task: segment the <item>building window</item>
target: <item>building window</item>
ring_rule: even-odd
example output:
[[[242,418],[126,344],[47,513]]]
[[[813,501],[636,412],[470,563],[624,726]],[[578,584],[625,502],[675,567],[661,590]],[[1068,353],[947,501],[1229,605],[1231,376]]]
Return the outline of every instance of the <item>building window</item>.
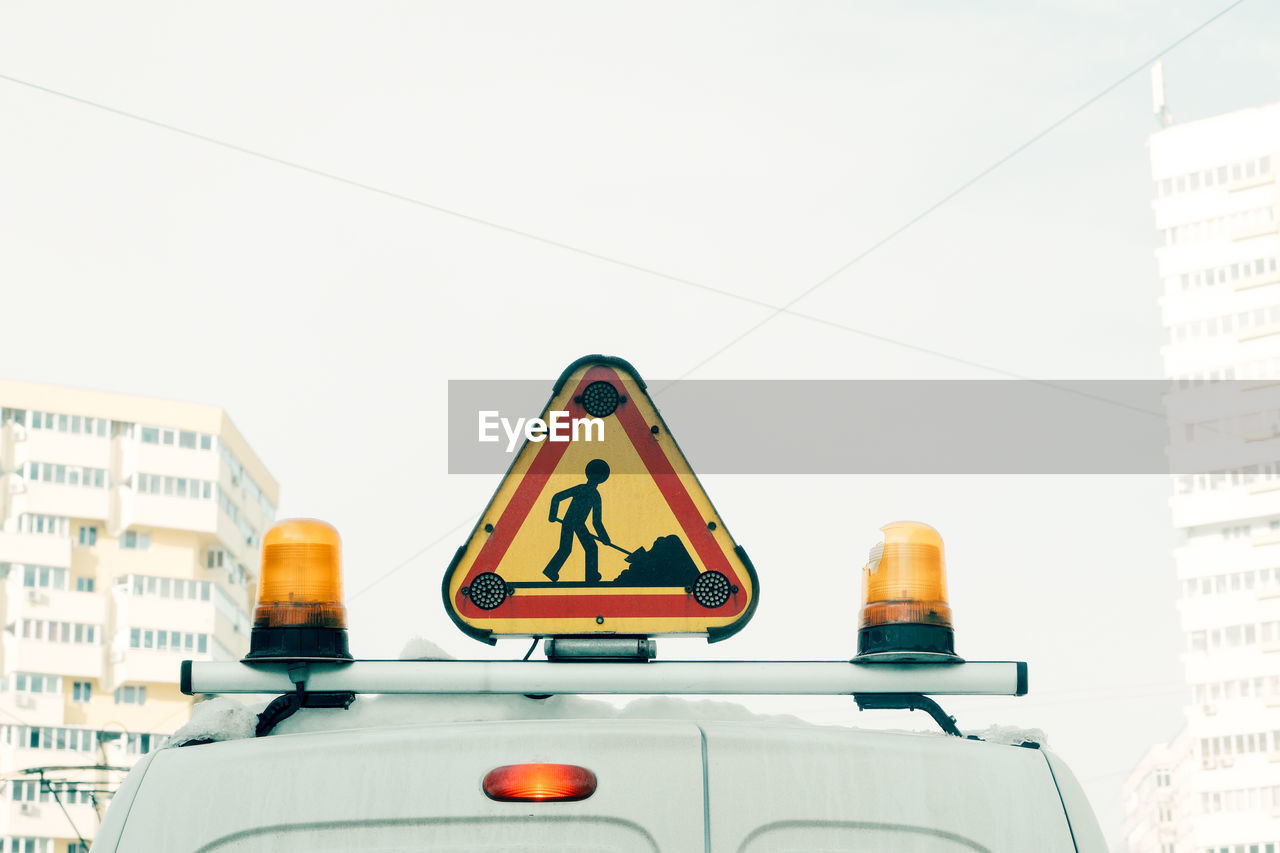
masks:
[[[151,751],[152,739],[150,734],[130,733],[126,735],[126,752],[129,754],[145,754]]]
[[[96,645],[100,640],[101,626],[90,624],[53,621],[49,620],[35,620],[23,619],[20,623],[20,636],[26,639],[65,643]]]
[[[149,549],[150,539],[150,534],[129,530],[124,532],[120,540],[120,547],[124,549],[143,550]]]
[[[114,696],[115,704],[124,704],[141,705],[145,704],[146,698],[146,690],[145,686],[125,685],[116,689]]]
[[[82,592],[93,592],[95,587],[95,582],[93,578],[89,577],[78,577],[76,580],[76,590]]]
[[[191,499],[212,499],[213,485],[210,481],[142,473],[137,474],[137,493],[183,497]]]
[[[41,694],[54,694],[61,693],[62,683],[61,676],[18,672],[9,677],[8,681],[12,686],[13,691],[22,693]]]
[[[7,853],[53,853],[53,839],[48,838],[18,837],[8,837],[6,849]]]
[[[73,694],[72,701],[78,703],[86,703],[90,701],[91,695],[91,682],[83,681],[75,681],[73,684]]]
[[[131,575],[132,592],[137,595],[150,595],[168,598],[210,601],[210,590],[211,582],[179,578],[158,578],[153,576]]]
[[[78,531],[78,539],[79,545],[91,547],[96,544],[97,532],[96,526],[91,526],[81,525]]]
[[[174,652],[190,652],[197,651],[202,654],[208,652],[208,635],[173,631],[133,628],[130,632],[130,647],[136,649],[151,649]]]
[[[25,533],[65,536],[69,535],[69,519],[63,517],[28,513],[24,513],[19,516],[19,531]]]
[[[106,470],[103,469],[33,461],[26,463],[25,476],[29,481],[97,488],[106,488]]]
[[[31,565],[23,565],[23,587],[31,589],[58,589],[62,590],[67,588],[67,570],[63,568]]]
[[[58,414],[42,412],[31,410],[30,415],[30,424],[32,429],[54,430],[73,434],[94,435],[105,437],[107,433],[107,421],[103,419],[85,416]],[[24,423],[22,418],[13,418],[19,423]]]
[[[86,729],[53,728],[47,727],[5,726],[5,743],[11,743],[15,738],[17,747],[35,749],[64,749],[90,753],[96,749],[98,738],[96,732]]]

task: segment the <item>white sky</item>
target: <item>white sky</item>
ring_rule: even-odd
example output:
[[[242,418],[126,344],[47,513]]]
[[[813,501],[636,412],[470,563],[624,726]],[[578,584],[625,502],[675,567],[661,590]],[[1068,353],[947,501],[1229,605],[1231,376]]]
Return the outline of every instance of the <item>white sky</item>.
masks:
[[[365,3],[0,3],[0,73],[480,218],[777,305],[790,300],[934,201],[1225,6],[1226,2],[863,3]],[[344,533],[348,589],[354,593],[482,510],[497,478],[447,476],[443,405],[450,378],[553,378],[575,356],[602,351],[626,357],[650,380],[680,376],[769,315],[767,310],[274,164],[0,79],[0,372],[9,377],[223,405],[282,483],[281,514],[324,517]],[[1121,780],[1150,742],[1176,732],[1183,704],[1166,482],[1160,478],[713,478],[705,486],[761,573],[762,605],[750,629],[722,647],[666,640],[664,656],[840,658],[854,652],[858,569],[881,524],[902,517],[929,521],[945,535],[961,655],[1031,662],[1031,697],[945,702],[966,729],[997,722],[1041,726],[1086,785],[1110,838],[1118,838]],[[1137,76],[923,222],[799,303],[795,309],[1031,377],[1159,377],[1160,326],[1146,138],[1154,128],[1147,74]],[[988,378],[990,373],[782,315],[697,369],[698,378]],[[1280,98],[1280,6],[1250,0],[1173,52],[1166,61],[1171,110],[1182,121]],[[364,657],[394,655],[407,636],[424,634],[461,656],[519,656],[518,643],[491,650],[458,634],[440,608],[439,580],[463,528],[351,603],[353,651]],[[786,707],[823,721],[858,718],[851,702],[795,700]]]

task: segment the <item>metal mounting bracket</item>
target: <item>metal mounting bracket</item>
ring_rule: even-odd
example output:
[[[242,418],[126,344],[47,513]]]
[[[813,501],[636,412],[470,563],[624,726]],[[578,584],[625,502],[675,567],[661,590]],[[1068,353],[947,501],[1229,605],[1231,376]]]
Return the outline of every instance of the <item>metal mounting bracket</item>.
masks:
[[[882,694],[853,694],[859,710],[885,710],[892,709],[925,710],[947,734],[959,737],[963,736],[956,724],[955,718],[947,715],[935,701],[923,694],[901,693],[886,693]]]
[[[551,637],[544,640],[544,652],[548,661],[625,661],[648,662],[656,656],[656,641],[643,637]]]

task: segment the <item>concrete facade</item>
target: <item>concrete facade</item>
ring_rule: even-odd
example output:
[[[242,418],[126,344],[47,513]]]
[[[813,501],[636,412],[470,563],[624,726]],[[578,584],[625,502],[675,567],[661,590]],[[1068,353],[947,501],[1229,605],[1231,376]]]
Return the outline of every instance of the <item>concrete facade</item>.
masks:
[[[1240,456],[1240,464],[1177,477],[1170,509],[1182,539],[1174,552],[1179,589],[1178,609],[1185,642],[1182,659],[1189,693],[1185,730],[1169,744],[1154,746],[1126,782],[1126,840],[1130,853],[1280,853],[1280,443],[1276,412],[1249,406],[1250,393],[1273,385],[1280,376],[1280,237],[1276,178],[1280,170],[1280,104],[1167,127],[1150,138],[1162,314],[1168,340],[1162,351],[1165,372],[1178,389],[1225,388],[1238,401],[1209,423],[1171,423],[1171,450],[1176,453],[1215,442]]]
[[[132,765],[187,719],[192,700],[177,689],[182,659],[233,660],[247,650],[261,539],[274,518],[279,486],[222,410],[208,406],[0,380],[0,607],[5,631],[0,636],[0,771],[8,781],[0,794],[0,836],[3,853],[61,853],[80,850],[80,839],[91,840],[122,770]],[[56,771],[32,772],[38,767],[87,768]]]

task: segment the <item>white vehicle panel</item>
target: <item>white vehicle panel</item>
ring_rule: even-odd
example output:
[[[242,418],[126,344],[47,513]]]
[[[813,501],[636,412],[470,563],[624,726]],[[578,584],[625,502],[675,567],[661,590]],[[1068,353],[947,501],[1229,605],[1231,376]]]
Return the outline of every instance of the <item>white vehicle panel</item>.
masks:
[[[585,719],[422,724],[280,735],[161,750],[140,763],[114,801],[93,853],[347,853],[353,849],[392,853],[429,850],[453,853],[530,853],[536,851],[767,853],[879,850],[901,853],[1025,853],[1104,853],[1105,844],[1083,793],[1063,763],[1042,750],[937,735],[894,733],[780,723]],[[598,790],[579,802],[513,803],[491,801],[480,788],[484,775],[495,767],[528,762],[579,764],[596,773]]]
[[[952,737],[819,728],[775,728],[762,737],[760,727],[733,723],[706,723],[707,756],[711,850],[720,853],[833,850],[889,850],[913,853],[951,853],[964,850],[1018,853],[1076,853],[1064,811],[1044,754],[1038,749],[999,745]]]
[[[701,850],[704,842],[703,781],[700,732],[692,723],[570,720],[408,726],[277,736],[163,750],[152,757],[128,810],[118,844],[95,847],[95,853],[116,850],[126,853],[235,853],[334,850],[416,851],[441,849],[459,852],[572,849],[573,845],[605,851]],[[593,771],[599,780],[595,795],[578,802],[526,803],[498,802],[488,799],[480,786],[486,773],[498,766],[526,762],[576,763]]]

